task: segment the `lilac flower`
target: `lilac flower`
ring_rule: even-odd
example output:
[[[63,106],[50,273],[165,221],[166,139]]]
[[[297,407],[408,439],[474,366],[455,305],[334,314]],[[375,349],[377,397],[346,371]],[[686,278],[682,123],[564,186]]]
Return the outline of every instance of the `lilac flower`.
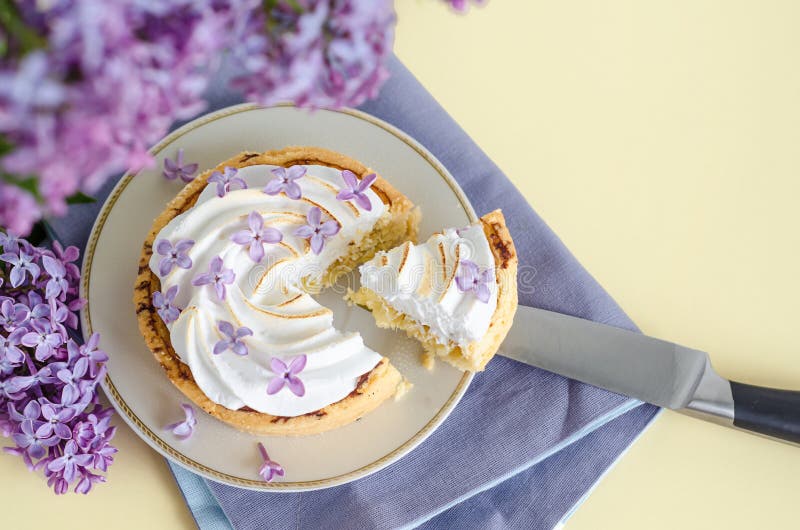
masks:
[[[307,171],[307,167],[300,165],[294,165],[287,169],[283,167],[278,167],[271,170],[275,177],[269,181],[263,190],[263,192],[269,195],[276,195],[283,191],[290,199],[297,200],[301,198],[302,194],[301,188],[296,181],[305,175]]]
[[[35,428],[33,422],[29,420],[25,420],[20,423],[20,432],[13,434],[12,438],[15,444],[20,448],[25,450],[31,458],[38,459],[44,457],[48,448],[56,445],[61,441],[57,436],[40,434]]]
[[[174,180],[177,178],[187,183],[192,181],[199,166],[197,163],[184,164],[184,149],[179,147],[175,160],[167,158],[164,159],[164,168],[162,173],[165,178],[169,180]]]
[[[42,215],[42,209],[37,203],[33,195],[17,186],[0,182],[0,225],[15,233],[27,234],[33,225]]]
[[[74,491],[87,492],[104,478],[96,472],[106,471],[116,450],[109,442],[115,431],[108,423],[112,413],[111,409],[102,409],[97,403],[97,384],[104,374],[107,355],[98,349],[99,335],[95,334],[82,347],[69,338],[66,327],[77,327],[76,312],[85,302],[77,296],[80,272],[74,263],[80,255],[75,247],[64,248],[54,242],[52,249],[38,248],[15,236],[3,236],[0,240],[4,253],[24,258],[22,263],[2,264],[2,272],[10,273],[15,266],[22,270],[16,287],[9,282],[0,285],[0,432],[13,440],[15,446],[4,448],[5,452],[19,456],[30,470],[42,470],[48,483],[58,495],[67,491],[71,481],[78,484]],[[74,477],[70,462],[47,467],[64,456],[85,455],[86,466],[77,461]],[[72,437],[80,449],[70,455]],[[32,266],[43,267],[45,272],[31,273]],[[2,98],[0,100],[0,123],[3,118]]]
[[[184,269],[190,269],[193,264],[192,259],[186,254],[195,243],[193,240],[185,239],[178,240],[174,246],[168,239],[160,239],[156,244],[156,250],[159,255],[164,256],[159,263],[159,274],[163,277],[170,273],[174,266],[177,266]]]
[[[166,324],[173,322],[179,318],[181,311],[181,309],[173,305],[174,300],[178,292],[178,285],[173,285],[163,294],[159,291],[155,291],[152,296],[152,302],[162,320]]]
[[[334,220],[329,220],[323,223],[321,221],[321,209],[315,206],[309,210],[307,217],[307,224],[301,226],[295,230],[294,235],[306,239],[310,239],[310,246],[314,254],[320,254],[323,249],[326,239],[336,235],[340,229],[339,223]]]
[[[443,0],[447,3],[456,11],[464,13],[469,9],[470,0]],[[485,3],[485,0],[472,0],[472,3],[479,5]]]
[[[270,458],[263,444],[260,441],[257,445],[263,461],[258,472],[264,481],[270,482],[277,476],[283,477],[285,473],[284,470],[280,464],[270,459]]]
[[[460,261],[459,271],[455,278],[459,292],[472,292],[478,300],[484,303],[488,303],[490,296],[490,291],[489,286],[495,279],[493,270],[487,269],[480,271],[478,265],[470,260],[464,259]]]
[[[264,256],[264,244],[274,244],[279,243],[282,239],[282,233],[277,229],[270,227],[264,227],[264,221],[262,216],[256,211],[252,211],[248,217],[248,222],[249,230],[243,230],[235,233],[230,239],[240,245],[249,245],[249,256],[255,263],[260,263]]]
[[[185,440],[189,438],[193,435],[194,429],[197,423],[194,410],[189,404],[180,404],[183,410],[186,418],[182,421],[172,423],[164,427],[165,430],[170,430],[178,439]]]
[[[35,356],[38,361],[45,361],[54,355],[55,349],[64,342],[61,334],[54,331],[50,321],[42,318],[32,320],[29,324],[31,331],[24,335],[21,339],[22,344],[29,347],[35,347]]]
[[[25,280],[26,274],[30,274],[31,278],[35,281],[38,277],[40,273],[40,267],[34,262],[35,256],[27,252],[21,248],[18,253],[10,252],[0,255],[0,260],[10,263],[12,267],[10,274],[10,282],[12,287],[19,287]]]
[[[104,351],[97,348],[100,337],[99,333],[95,332],[89,338],[86,343],[80,346],[72,340],[67,341],[68,359],[69,361],[77,364],[81,359],[85,358],[90,375],[95,378],[101,365],[108,361],[108,356]]]
[[[65,296],[69,286],[66,276],[66,269],[63,263],[56,259],[45,254],[42,258],[42,262],[50,278],[47,282],[45,292],[45,297],[49,299],[58,297],[61,295]]]
[[[80,449],[74,440],[69,440],[65,445],[63,455],[53,460],[47,464],[47,469],[51,471],[57,472],[61,471],[63,474],[63,478],[68,484],[72,483],[79,474],[82,469],[92,464],[93,458],[91,454],[80,453]]]
[[[25,354],[19,347],[23,336],[27,334],[27,330],[21,327],[14,330],[6,336],[0,334],[0,359],[3,359],[14,365],[22,364],[25,360]]]
[[[342,176],[347,186],[347,189],[343,189],[335,196],[339,200],[353,200],[363,209],[367,211],[371,211],[372,207],[369,197],[365,193],[375,181],[378,176],[374,173],[365,176],[360,181],[352,171],[348,170],[342,170]]]
[[[225,167],[223,172],[217,171],[213,172],[208,179],[208,183],[216,183],[216,192],[219,198],[224,197],[227,192],[231,191],[232,185],[236,184],[242,189],[247,189],[247,183],[240,177],[236,176],[238,172],[238,169],[231,167]]]
[[[216,256],[210,261],[209,272],[198,275],[192,281],[192,285],[196,286],[207,285],[213,285],[219,300],[224,300],[226,296],[226,284],[232,284],[235,279],[235,275],[232,269],[224,268],[223,258]]]
[[[255,11],[241,22],[243,28],[240,33],[249,37],[232,50],[234,59],[245,73],[233,81],[233,86],[244,92],[248,99],[267,105],[286,100],[290,100],[301,106],[320,107],[357,106],[368,98],[374,97],[389,74],[385,64],[391,50],[395,17],[391,0],[377,0],[358,2],[343,0],[310,0],[302,3],[303,9],[294,10],[290,2],[277,2],[267,9]],[[265,34],[262,29],[268,20],[272,25],[270,31]]]
[[[82,477],[78,482],[75,488],[75,493],[88,494],[96,483],[103,483],[107,480],[104,476],[92,473],[84,470],[82,474]],[[105,451],[113,451],[115,454],[117,450],[113,446],[108,446],[102,450]],[[95,455],[95,460],[94,467],[100,469],[96,462],[97,462],[97,456]],[[106,463],[103,470],[101,471],[106,471],[107,467]]]
[[[15,303],[12,299],[8,298],[0,302],[0,325],[8,332],[12,332],[25,322],[28,318],[30,313],[30,309],[22,303]]]
[[[277,375],[270,380],[267,389],[267,394],[272,395],[277,393],[286,385],[292,393],[301,398],[305,393],[305,388],[303,383],[297,375],[302,372],[306,365],[308,357],[304,354],[292,358],[288,365],[283,361],[275,357],[272,358],[270,364],[272,371]]]
[[[230,322],[224,321],[219,321],[217,326],[219,331],[223,334],[223,339],[217,342],[213,349],[213,354],[218,355],[229,349],[237,355],[243,356],[248,354],[248,350],[247,346],[242,339],[247,336],[253,335],[252,329],[243,326],[236,329]]]

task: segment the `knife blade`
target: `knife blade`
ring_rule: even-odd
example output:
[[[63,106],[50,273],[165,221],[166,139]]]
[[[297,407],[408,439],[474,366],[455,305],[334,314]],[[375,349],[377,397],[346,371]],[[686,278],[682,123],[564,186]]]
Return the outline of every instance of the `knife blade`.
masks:
[[[498,354],[569,378],[727,426],[731,426],[794,443],[800,443],[800,392],[759,387],[724,379],[714,370],[707,353],[637,333],[582,319],[531,307],[519,306],[512,327],[500,348]]]

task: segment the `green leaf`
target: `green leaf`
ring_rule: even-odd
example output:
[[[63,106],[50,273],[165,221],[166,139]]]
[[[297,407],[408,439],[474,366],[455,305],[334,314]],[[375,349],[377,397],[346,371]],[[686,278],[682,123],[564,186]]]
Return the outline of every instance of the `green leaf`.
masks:
[[[0,135],[0,157],[1,157],[9,153],[13,150],[14,146],[4,135]]]
[[[96,198],[87,195],[79,191],[66,199],[67,204],[71,205],[76,204],[83,204],[94,203],[96,202]]]

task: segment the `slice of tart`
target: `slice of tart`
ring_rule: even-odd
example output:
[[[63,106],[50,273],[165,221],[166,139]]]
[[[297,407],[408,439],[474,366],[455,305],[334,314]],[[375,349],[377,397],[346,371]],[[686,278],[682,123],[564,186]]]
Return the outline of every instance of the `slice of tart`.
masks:
[[[242,153],[205,172],[183,188],[155,221],[143,247],[134,292],[134,301],[141,331],[149,347],[175,386],[197,405],[215,417],[245,431],[274,435],[304,435],[322,432],[356,420],[402,388],[402,377],[386,358],[367,347],[357,333],[342,333],[334,327],[332,312],[310,296],[316,289],[326,286],[379,251],[416,238],[419,213],[410,200],[362,164],[344,155],[316,147],[292,147],[275,151]]]
[[[421,343],[425,351],[424,363],[431,368],[436,357],[441,358],[460,369],[471,371],[483,370],[504,339],[512,323],[517,304],[517,255],[500,209],[483,216],[480,221],[461,229],[449,229],[433,235],[423,244],[405,243],[387,252],[380,252],[370,261],[360,267],[361,289],[349,295],[349,300],[370,309],[379,327],[401,329]]]

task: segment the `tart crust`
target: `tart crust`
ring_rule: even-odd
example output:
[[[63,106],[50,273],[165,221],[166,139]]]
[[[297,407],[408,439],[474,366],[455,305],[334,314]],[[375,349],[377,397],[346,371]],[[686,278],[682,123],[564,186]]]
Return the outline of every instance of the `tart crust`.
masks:
[[[222,171],[226,166],[239,168],[264,164],[288,167],[292,165],[321,165],[343,170],[348,169],[361,178],[373,171],[354,159],[330,150],[314,147],[288,147],[283,149],[263,152],[243,152],[201,174],[181,190],[155,221],[143,245],[133,297],[140,330],[149,348],[174,385],[195,404],[211,415],[243,431],[268,435],[310,435],[336,428],[354,421],[375,408],[395,393],[404,379],[385,357],[369,372],[362,375],[355,389],[346,397],[317,411],[294,417],[275,416],[245,408],[237,410],[228,409],[211,401],[196,384],[188,366],[181,361],[171,344],[169,331],[152,305],[152,294],[160,289],[160,280],[149,268],[154,241],[160,230],[174,218],[194,205],[213,171]],[[376,224],[376,228],[365,238],[371,238],[367,245],[353,245],[349,253],[331,265],[322,280],[323,287],[332,284],[340,274],[344,274],[357,265],[371,258],[377,251],[391,248],[407,240],[416,240],[420,214],[411,201],[379,176],[371,187],[388,207],[388,211]]]

